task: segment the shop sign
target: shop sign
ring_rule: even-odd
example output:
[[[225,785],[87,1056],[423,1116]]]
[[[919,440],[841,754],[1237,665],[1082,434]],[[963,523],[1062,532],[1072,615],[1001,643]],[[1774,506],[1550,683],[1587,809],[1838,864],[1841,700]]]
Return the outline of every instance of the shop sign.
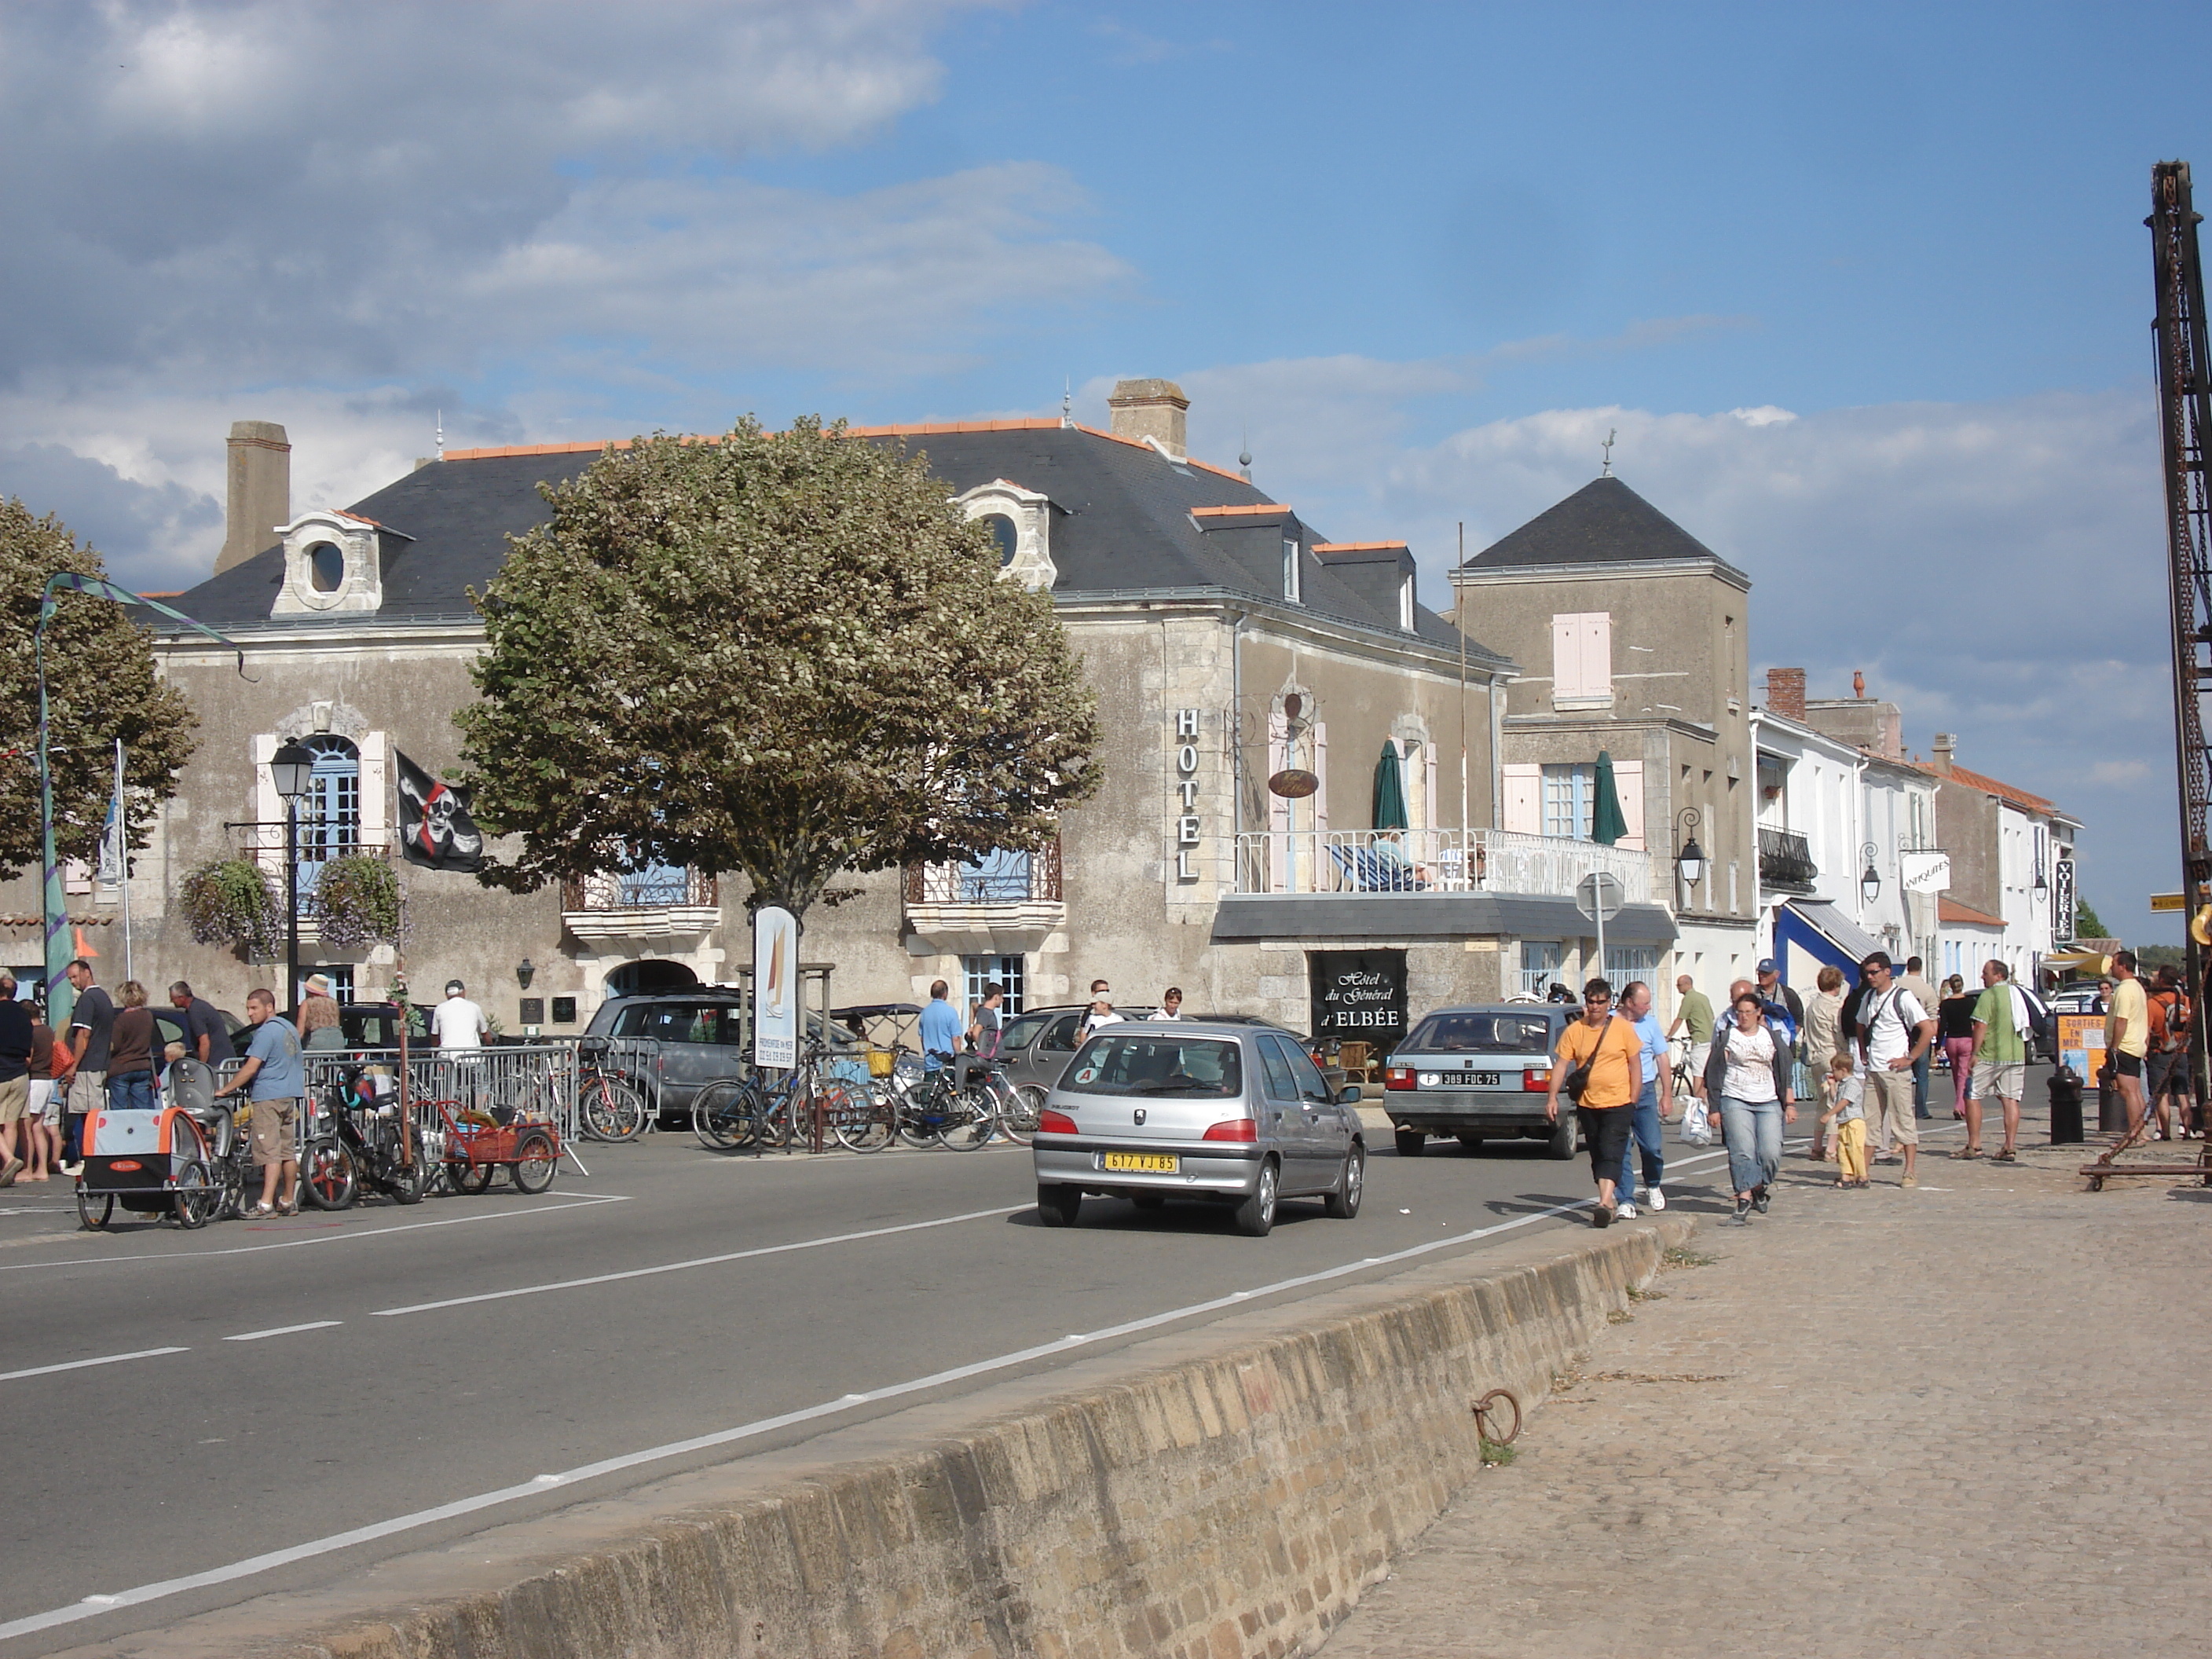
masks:
[[[1407,1028],[1407,952],[1402,950],[1308,952],[1312,1035],[1316,1040],[1330,1037],[1368,1042],[1387,1052],[1402,1038]]]

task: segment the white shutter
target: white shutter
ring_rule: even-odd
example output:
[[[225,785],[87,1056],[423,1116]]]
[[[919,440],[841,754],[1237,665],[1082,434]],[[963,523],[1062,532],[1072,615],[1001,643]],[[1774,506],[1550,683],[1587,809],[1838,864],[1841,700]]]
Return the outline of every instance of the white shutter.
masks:
[[[1554,704],[1609,701],[1612,696],[1610,664],[1611,623],[1610,613],[1562,613],[1553,616],[1553,694]]]
[[[1437,829],[1440,823],[1437,797],[1438,768],[1436,746],[1432,743],[1425,747],[1426,787],[1425,821],[1422,827],[1432,830]]]
[[[1616,763],[1614,770],[1617,790],[1626,829],[1618,845],[1637,851],[1646,851],[1644,780],[1644,764],[1640,760]]]
[[[1583,689],[1580,695],[1588,698],[1610,699],[1613,694],[1610,667],[1611,623],[1610,613],[1588,613],[1579,617],[1581,641],[1580,665]]]
[[[280,741],[275,733],[262,733],[252,736],[250,750],[254,769],[254,798],[252,816],[258,826],[253,833],[258,848],[258,860],[272,877],[281,880],[284,876],[283,833],[285,808],[275,787],[271,765]]]
[[[1501,768],[1504,796],[1500,813],[1500,827],[1509,832],[1534,836],[1542,834],[1541,769],[1538,763],[1507,763]]]
[[[1571,614],[1563,614],[1552,617],[1554,701],[1578,699],[1586,694],[1583,691],[1581,617]]]
[[[387,813],[390,785],[387,770],[388,738],[381,730],[364,733],[359,744],[360,782],[360,838],[364,848],[380,848],[388,838]]]
[[[1315,721],[1312,727],[1312,736],[1314,763],[1313,769],[1320,784],[1312,798],[1314,806],[1313,827],[1318,832],[1326,833],[1328,828],[1328,746],[1327,727],[1325,722]]]
[[[1288,721],[1284,714],[1276,711],[1268,716],[1268,775],[1269,778],[1289,767]],[[1275,831],[1286,830],[1291,827],[1291,801],[1271,792],[1269,795],[1269,829]]]

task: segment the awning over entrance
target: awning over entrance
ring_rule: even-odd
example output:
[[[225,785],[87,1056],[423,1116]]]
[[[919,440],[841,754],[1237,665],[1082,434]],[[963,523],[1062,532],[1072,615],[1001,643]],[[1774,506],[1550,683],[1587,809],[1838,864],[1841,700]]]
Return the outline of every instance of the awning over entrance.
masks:
[[[1847,984],[1856,984],[1859,963],[1869,955],[1885,948],[1880,941],[1861,929],[1831,902],[1808,899],[1788,901],[1775,912],[1775,950],[1784,982],[1803,992],[1813,988],[1821,966],[1834,965],[1844,972]]]

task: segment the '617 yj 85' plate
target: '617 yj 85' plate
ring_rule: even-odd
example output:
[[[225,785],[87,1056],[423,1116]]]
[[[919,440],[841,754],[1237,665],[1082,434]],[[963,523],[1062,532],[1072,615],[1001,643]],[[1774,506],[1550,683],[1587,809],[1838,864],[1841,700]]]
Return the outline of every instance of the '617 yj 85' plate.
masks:
[[[1103,1155],[1102,1166],[1105,1171],[1171,1174],[1179,1173],[1180,1158],[1173,1155],[1121,1152],[1109,1152]]]

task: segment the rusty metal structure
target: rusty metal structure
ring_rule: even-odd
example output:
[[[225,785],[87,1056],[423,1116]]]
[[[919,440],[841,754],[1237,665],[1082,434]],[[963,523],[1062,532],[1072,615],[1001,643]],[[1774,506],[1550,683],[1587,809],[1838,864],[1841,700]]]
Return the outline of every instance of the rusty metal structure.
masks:
[[[2185,913],[2193,921],[2206,904],[2212,883],[2212,752],[2207,746],[2208,715],[2212,715],[2212,499],[2208,499],[2208,444],[2212,442],[2212,343],[2208,343],[2203,284],[2189,164],[2168,161],[2152,167],[2152,212],[2145,222],[2151,233],[2157,310],[2154,324],[2166,514],[2182,881]],[[2207,1075],[2206,951],[2185,928],[2186,984],[2197,1001],[2188,1063],[2199,1100],[2203,1098]],[[2125,1165],[2130,1174],[2194,1174],[2212,1185],[2212,1139],[2194,1165]],[[2114,1170],[2113,1155],[2134,1142],[2131,1135],[2083,1170],[2094,1191]]]

